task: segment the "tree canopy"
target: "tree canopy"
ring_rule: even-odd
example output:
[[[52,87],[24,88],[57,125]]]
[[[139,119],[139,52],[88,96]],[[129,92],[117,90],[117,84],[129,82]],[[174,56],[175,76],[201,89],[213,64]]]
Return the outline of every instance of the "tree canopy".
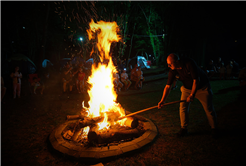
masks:
[[[192,2],[184,2],[148,1],[144,2],[138,1],[57,1],[53,2],[45,1],[2,1],[2,51],[2,59],[17,53],[22,53],[26,55],[40,67],[43,59],[49,59],[52,61],[56,61],[62,58],[83,54],[85,59],[89,58],[91,49],[94,47],[93,41],[88,41],[86,31],[92,18],[96,22],[101,20],[106,21],[116,21],[120,29],[121,41],[112,45],[112,54],[119,59],[128,59],[140,54],[144,56],[152,55],[156,61],[158,65],[162,64],[169,53],[175,52],[185,56],[193,57],[199,64],[204,64],[207,58],[217,55],[220,50],[229,57],[229,52],[223,51],[218,44],[224,37],[228,42],[240,38],[245,37],[245,25],[241,19],[245,16],[245,11],[242,9],[243,5],[234,3],[230,3]],[[235,47],[231,49],[235,51]]]

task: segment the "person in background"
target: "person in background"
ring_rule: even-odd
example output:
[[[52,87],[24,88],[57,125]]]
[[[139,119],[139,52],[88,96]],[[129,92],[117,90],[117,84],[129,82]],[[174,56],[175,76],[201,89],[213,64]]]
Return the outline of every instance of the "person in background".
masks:
[[[45,88],[46,89],[50,88],[49,87],[50,72],[50,70],[48,69],[44,69],[46,70],[42,70],[44,71],[40,73],[40,81],[39,81],[41,85],[43,85]]]
[[[129,79],[128,74],[126,72],[126,68],[124,68],[122,73],[121,76],[121,81],[124,85],[125,88],[123,88],[127,91],[131,85],[132,83]]]
[[[239,72],[240,68],[239,70],[239,65],[234,59],[230,60],[232,61],[233,68],[232,69],[232,77],[238,77]]]
[[[32,86],[34,87],[34,91],[33,91],[35,95],[36,93],[36,91],[39,86],[41,89],[40,93],[41,93],[42,96],[45,86],[44,88],[44,85],[41,85],[41,84],[35,76],[33,79]]]
[[[69,63],[68,62],[63,70],[62,76],[63,86],[63,91],[65,94],[67,87],[67,85],[69,85],[69,89],[71,93],[72,92],[73,84],[72,80],[73,76],[72,69],[74,68],[70,67]]]
[[[137,73],[139,81],[138,88],[142,89],[142,84],[144,80],[143,73],[140,66],[138,66],[137,69]]]
[[[206,72],[209,78],[213,78],[211,77],[216,73],[217,73],[216,67],[215,66],[212,59],[211,61],[210,59],[209,63],[206,68]]]
[[[181,88],[181,100],[186,100],[186,102],[180,102],[180,118],[181,128],[179,132],[177,133],[177,137],[185,136],[188,132],[189,114],[190,103],[196,98],[200,101],[205,111],[209,123],[211,128],[211,133],[214,138],[217,138],[218,134],[217,125],[217,118],[212,101],[213,95],[210,83],[208,78],[205,72],[201,70],[193,59],[189,58],[184,58],[180,59],[178,55],[171,53],[167,58],[167,64],[170,69],[167,82],[163,92],[162,98],[158,104],[158,108],[162,107],[171,91],[171,86],[177,74],[179,75],[179,80],[184,84]]]
[[[223,62],[222,62],[220,67],[218,71],[219,71],[220,75],[219,76],[220,81],[222,78],[224,81],[225,78],[226,68]]]
[[[7,89],[4,85],[4,81],[2,76],[1,78],[1,103],[2,101],[2,100],[6,93],[6,89]]]
[[[217,71],[219,71],[221,67],[223,62],[221,58],[222,57],[218,57],[218,60],[215,66]]]
[[[122,87],[123,87],[123,83],[120,81],[120,77],[118,73],[119,72],[113,74],[114,79],[113,84],[114,82],[114,86],[116,90],[116,92],[120,92]]]
[[[230,60],[226,67],[226,73],[227,71],[226,78],[227,79],[231,79],[232,70],[233,66],[233,62],[231,61]]]
[[[138,86],[139,84],[140,78],[137,73],[138,68],[137,70],[138,64],[135,64],[134,68],[131,70],[130,80],[134,83],[134,87],[137,91],[138,90]]]
[[[123,73],[124,67],[124,66],[121,60],[119,60],[118,66],[118,70],[120,75]]]
[[[19,72],[19,68],[17,65],[15,68],[15,71],[11,73],[10,77],[13,79],[13,97],[15,100],[16,96],[16,91],[19,99],[20,98],[21,88],[21,82],[22,74],[23,73]]]
[[[80,93],[84,93],[85,91],[85,78],[86,74],[84,73],[82,68],[79,68],[78,75],[77,73],[78,77],[78,88],[79,86],[78,92]]]

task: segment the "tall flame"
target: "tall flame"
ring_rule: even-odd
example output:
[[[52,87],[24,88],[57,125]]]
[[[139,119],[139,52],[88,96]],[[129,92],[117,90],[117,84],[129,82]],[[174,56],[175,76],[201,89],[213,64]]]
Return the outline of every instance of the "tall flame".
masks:
[[[101,61],[107,60],[108,64],[99,63],[98,65],[94,64],[92,66],[92,70],[91,75],[88,79],[88,83],[92,85],[88,92],[90,98],[88,112],[90,117],[96,117],[100,116],[104,117],[104,121],[98,124],[100,129],[107,128],[115,123],[124,123],[124,120],[114,122],[108,121],[108,117],[109,113],[119,114],[117,115],[121,116],[125,115],[124,109],[116,102],[117,94],[114,89],[113,79],[114,81],[113,74],[116,72],[116,68],[113,63],[112,59],[109,54],[110,52],[111,43],[115,41],[117,42],[120,40],[120,36],[117,33],[119,29],[116,22],[108,22],[100,21],[96,23],[92,20],[90,24],[90,29],[87,30],[88,36],[89,36],[89,40],[93,39],[97,39],[97,47],[100,54],[99,56]]]
[[[102,62],[105,59],[111,59],[111,57],[109,55],[111,43],[115,41],[117,42],[121,39],[119,35],[117,33],[119,30],[119,28],[116,22],[108,22],[100,21],[97,23],[96,23],[92,20],[90,24],[89,23],[90,29],[87,30],[87,31],[89,38],[89,40],[94,39],[97,37],[97,47],[100,53],[100,58]]]

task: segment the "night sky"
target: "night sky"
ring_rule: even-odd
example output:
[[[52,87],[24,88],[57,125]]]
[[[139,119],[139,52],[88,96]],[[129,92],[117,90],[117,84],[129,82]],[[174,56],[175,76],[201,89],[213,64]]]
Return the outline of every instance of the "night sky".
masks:
[[[246,27],[245,22],[246,14],[245,10],[246,4],[245,2],[211,2],[174,2],[174,4],[164,12],[158,11],[164,22],[168,19],[168,23],[174,25],[175,31],[181,37],[177,37],[177,40],[182,40],[180,48],[180,54],[183,50],[189,53],[187,50],[192,50],[196,47],[200,47],[202,43],[200,40],[206,37],[208,42],[206,48],[206,58],[207,62],[211,58],[216,58],[220,56],[227,61],[233,57],[235,60],[240,62],[244,61],[246,41]],[[15,25],[26,24],[21,22],[21,18],[31,14],[34,12],[32,7],[33,3],[29,2],[10,2],[12,3],[1,2],[1,4],[2,44],[9,34],[4,33],[5,29],[5,22],[9,22],[11,26],[7,28],[10,28]],[[154,2],[157,6],[162,6],[162,2]],[[43,7],[40,5],[40,14],[42,14]],[[17,17],[18,22],[15,21]]]

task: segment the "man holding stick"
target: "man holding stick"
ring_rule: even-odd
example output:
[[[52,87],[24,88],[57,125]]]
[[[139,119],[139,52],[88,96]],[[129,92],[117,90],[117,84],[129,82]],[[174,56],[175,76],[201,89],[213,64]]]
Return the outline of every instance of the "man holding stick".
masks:
[[[186,100],[186,102],[180,102],[180,114],[181,130],[177,134],[178,138],[184,136],[188,133],[187,127],[188,127],[189,116],[188,118],[189,110],[190,103],[196,98],[200,101],[203,106],[212,130],[212,136],[216,138],[218,134],[217,129],[217,118],[212,101],[212,97],[213,95],[208,77],[204,71],[200,69],[193,59],[189,58],[184,58],[180,59],[178,55],[171,53],[167,58],[167,63],[170,70],[168,76],[168,80],[163,92],[162,100],[158,104],[158,108],[161,108],[165,102],[171,90],[171,86],[174,80],[176,75],[179,75],[179,80],[184,84],[181,88],[181,100]]]

